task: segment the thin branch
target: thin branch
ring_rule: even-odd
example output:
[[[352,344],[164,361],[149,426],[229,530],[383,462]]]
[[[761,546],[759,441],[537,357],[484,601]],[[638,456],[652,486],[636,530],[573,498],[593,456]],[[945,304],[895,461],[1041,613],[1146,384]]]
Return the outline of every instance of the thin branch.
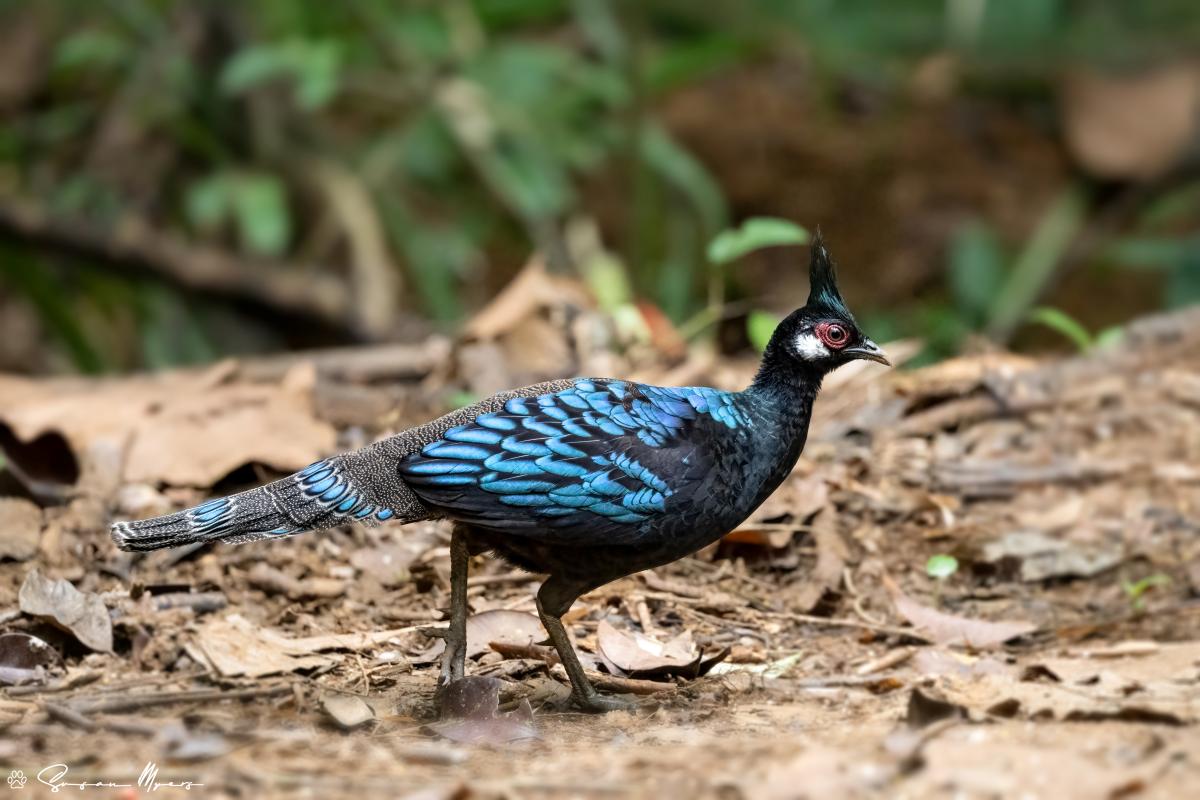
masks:
[[[146,220],[128,215],[108,231],[86,221],[57,219],[33,203],[9,195],[0,197],[0,235],[70,257],[81,258],[123,272],[155,276],[181,288],[236,300],[280,314],[314,319],[355,339],[362,337],[357,330],[353,301],[345,281],[318,267],[290,267],[277,262],[243,258],[213,247],[189,242],[179,236],[155,230]]]

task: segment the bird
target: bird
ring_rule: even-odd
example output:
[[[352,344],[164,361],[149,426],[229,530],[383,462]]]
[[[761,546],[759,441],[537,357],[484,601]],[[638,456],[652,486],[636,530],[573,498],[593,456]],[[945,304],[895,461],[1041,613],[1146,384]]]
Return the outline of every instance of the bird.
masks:
[[[803,450],[814,403],[826,374],[856,359],[890,365],[882,349],[863,333],[839,293],[834,263],[818,232],[810,247],[810,292],[805,304],[785,317],[771,335],[752,383],[741,392],[705,387],[663,387],[619,379],[587,377],[551,381],[500,393],[355,451],[327,457],[286,478],[166,516],[112,524],[111,537],[121,550],[145,551],[206,542],[245,543],[356,523],[369,525],[437,519],[450,520],[450,616],[438,681],[439,690],[465,676],[468,566],[471,557],[489,551],[518,568],[547,576],[536,594],[537,613],[570,679],[573,701],[584,710],[601,712],[633,706],[630,699],[598,692],[587,678],[561,620],[580,595],[625,576],[670,563],[713,543],[746,519],[787,478]]]

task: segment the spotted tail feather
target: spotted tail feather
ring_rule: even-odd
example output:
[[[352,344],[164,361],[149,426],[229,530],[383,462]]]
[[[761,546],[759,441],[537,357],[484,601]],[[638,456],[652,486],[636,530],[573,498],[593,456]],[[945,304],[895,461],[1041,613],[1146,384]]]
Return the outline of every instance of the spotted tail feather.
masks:
[[[111,529],[112,540],[123,550],[146,551],[211,541],[238,543],[286,536],[333,527],[351,521],[372,525],[392,519],[397,514],[389,505],[377,499],[378,492],[353,475],[345,456],[336,456],[315,463],[294,475],[242,493],[211,500],[193,508],[146,520],[115,523]]]

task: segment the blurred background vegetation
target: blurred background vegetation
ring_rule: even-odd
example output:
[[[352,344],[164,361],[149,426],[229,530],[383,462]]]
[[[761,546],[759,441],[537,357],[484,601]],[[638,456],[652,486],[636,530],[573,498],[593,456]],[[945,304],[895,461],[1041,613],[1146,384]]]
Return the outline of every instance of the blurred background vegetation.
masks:
[[[777,217],[824,232],[842,268],[845,291],[875,339],[920,336],[927,360],[991,342],[1034,351],[1102,345],[1107,329],[1137,314],[1200,300],[1200,5],[1190,0],[923,0],[883,3],[860,0],[408,0],[257,0],[251,4],[214,0],[0,1],[0,370],[105,372],[200,362],[227,355],[362,341],[409,340],[463,323],[539,252],[549,269],[586,280],[598,298],[674,324],[684,337],[713,336],[728,350],[751,347],[772,315],[787,311],[806,295],[802,250],[793,245],[723,259],[707,247],[718,234],[753,217]]]

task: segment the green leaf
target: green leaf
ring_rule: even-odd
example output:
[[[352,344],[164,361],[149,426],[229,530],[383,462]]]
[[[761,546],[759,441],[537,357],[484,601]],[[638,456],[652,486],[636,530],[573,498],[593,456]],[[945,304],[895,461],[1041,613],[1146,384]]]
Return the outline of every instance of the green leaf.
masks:
[[[717,264],[729,263],[759,249],[776,246],[804,244],[809,240],[809,234],[805,229],[787,220],[768,217],[755,217],[746,220],[739,228],[726,230],[717,235],[709,244],[707,254],[710,262]]]
[[[290,78],[294,83],[294,98],[297,105],[306,110],[316,110],[330,101],[337,93],[341,61],[341,50],[337,42],[329,40],[292,39],[284,42],[253,45],[238,52],[225,63],[219,78],[219,86],[226,94],[237,95],[279,78]]]
[[[948,262],[950,287],[957,306],[971,325],[980,325],[987,316],[987,310],[1003,284],[1005,257],[998,240],[991,228],[982,222],[974,221],[961,226],[955,231],[950,244]]]
[[[937,580],[943,581],[955,574],[958,571],[959,563],[955,557],[947,554],[935,554],[929,558],[926,564],[926,572],[928,576]]]
[[[280,46],[263,44],[247,47],[232,56],[225,64],[220,74],[218,83],[221,90],[230,95],[241,94],[263,83],[279,76],[286,71],[286,62]]]
[[[538,220],[551,217],[563,211],[573,199],[573,192],[563,164],[536,146],[534,141],[514,138],[504,146],[482,151],[481,159],[492,180],[511,208],[527,220]]]
[[[481,398],[475,393],[468,390],[457,390],[450,393],[447,397],[446,401],[449,406],[454,409],[460,409],[478,403]]]
[[[1051,307],[1037,307],[1030,311],[1027,318],[1030,322],[1045,325],[1071,340],[1079,351],[1086,351],[1094,346],[1095,340],[1087,329],[1077,320],[1059,309]]]
[[[85,29],[69,36],[60,42],[54,50],[53,64],[55,68],[67,70],[80,68],[101,69],[120,65],[126,60],[130,49],[127,43],[118,37],[101,30]]]
[[[216,229],[227,219],[229,212],[229,185],[224,175],[214,175],[195,182],[188,187],[184,199],[184,212],[189,222],[197,229],[203,231],[211,231]]]
[[[1171,583],[1170,577],[1162,573],[1154,573],[1135,582],[1126,580],[1122,581],[1122,588],[1134,609],[1139,611],[1143,609],[1145,605],[1144,595],[1153,588],[1164,587]]]
[[[1084,222],[1088,208],[1087,198],[1082,190],[1071,186],[1063,190],[1053,204],[1043,214],[1035,230],[1014,261],[1005,282],[990,305],[987,333],[996,338],[1005,338],[1018,326],[1052,277],[1062,258]]]
[[[291,236],[290,219],[284,187],[281,181],[275,176],[254,174],[244,174],[238,176],[232,185],[231,198],[234,213],[243,245],[247,250],[258,255],[279,256],[285,251]]]
[[[1102,330],[1095,336],[1093,348],[1102,350],[1115,347],[1120,344],[1124,337],[1124,327],[1119,326],[1111,326]]]
[[[747,335],[752,345],[760,352],[764,351],[781,319],[776,315],[765,311],[755,310],[750,312],[747,319]]]
[[[1200,302],[1200,244],[1193,242],[1170,273],[1165,290],[1166,305],[1170,308],[1179,308]]]
[[[683,147],[661,125],[649,124],[642,132],[641,155],[646,165],[686,197],[695,209],[706,233],[719,230],[726,224],[727,210],[725,199],[720,187],[702,163]]]

